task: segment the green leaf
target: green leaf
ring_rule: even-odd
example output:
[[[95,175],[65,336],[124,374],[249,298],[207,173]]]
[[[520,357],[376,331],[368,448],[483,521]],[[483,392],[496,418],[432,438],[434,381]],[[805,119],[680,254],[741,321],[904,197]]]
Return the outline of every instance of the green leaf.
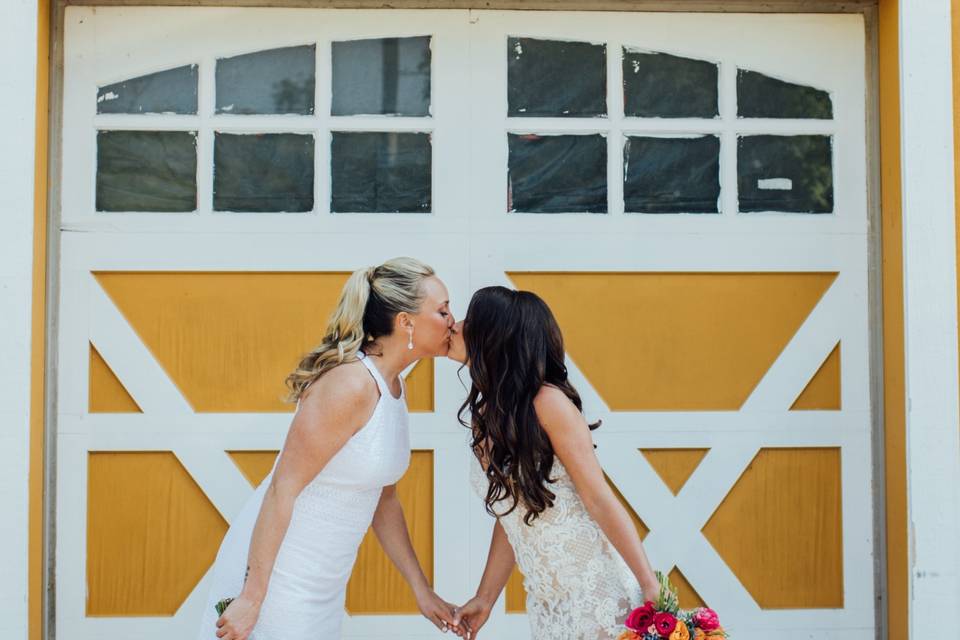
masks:
[[[660,611],[665,611],[675,615],[679,612],[679,600],[676,588],[670,583],[669,578],[660,571],[654,572],[660,584],[660,589],[656,607]]]
[[[218,616],[222,616],[225,611],[234,598],[225,598],[215,603],[215,609],[218,615]]]

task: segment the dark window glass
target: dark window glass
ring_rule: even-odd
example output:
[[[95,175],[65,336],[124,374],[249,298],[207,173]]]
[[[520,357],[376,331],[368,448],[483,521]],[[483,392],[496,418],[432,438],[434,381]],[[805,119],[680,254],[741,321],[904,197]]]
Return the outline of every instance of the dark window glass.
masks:
[[[666,54],[631,51],[625,48],[623,52],[623,74],[625,109],[625,116],[641,117],[685,118],[689,117],[712,118],[718,116],[718,64]]]
[[[508,211],[536,213],[607,213],[607,141],[602,135],[561,135],[549,136],[508,134],[509,153],[508,188]]]
[[[828,92],[803,85],[790,83],[755,72],[740,69],[737,76],[738,116],[745,118],[795,118],[828,119],[833,118],[831,97]]]
[[[431,169],[432,165],[431,136],[425,133],[385,132],[334,132],[332,136],[331,157],[331,211],[346,213],[418,213],[431,211]]]
[[[567,117],[600,116],[606,114],[606,46],[602,44],[520,38],[508,38],[508,116]]]
[[[198,109],[198,65],[188,65],[126,80],[98,88],[97,97],[97,113],[106,114],[132,114],[149,113],[196,114]]]
[[[314,113],[315,93],[315,44],[267,50],[217,60],[216,71],[216,113],[221,114],[291,114],[310,115]]]
[[[776,211],[810,213],[831,213],[833,209],[832,142],[830,136],[814,135],[781,136],[775,135],[741,136],[738,141],[738,170],[739,210],[743,212]]]
[[[410,116],[430,116],[431,64],[431,37],[410,37],[358,40],[332,43],[332,115],[379,114]]]
[[[215,136],[213,201],[215,210],[243,212],[308,212],[314,208],[314,136],[306,134],[281,133],[259,134],[230,134],[217,132]]]
[[[719,163],[720,139],[713,135],[692,138],[627,137],[624,149],[624,195],[626,212],[643,213],[718,213],[718,201],[720,194]]]
[[[196,173],[197,165],[197,132],[169,131],[99,131],[97,138],[96,211],[186,212],[195,210],[197,201]]]

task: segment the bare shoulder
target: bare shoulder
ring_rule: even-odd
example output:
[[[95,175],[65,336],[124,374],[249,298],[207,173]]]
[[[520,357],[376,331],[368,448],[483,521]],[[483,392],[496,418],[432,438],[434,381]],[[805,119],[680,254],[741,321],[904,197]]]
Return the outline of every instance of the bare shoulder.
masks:
[[[557,429],[561,429],[565,426],[578,425],[585,422],[583,416],[570,399],[558,388],[551,385],[542,385],[534,399],[534,408],[542,426],[548,433]]]
[[[328,371],[313,383],[303,394],[300,401],[301,409],[311,413],[321,411],[326,414],[333,414],[343,417],[368,412],[376,405],[379,393],[375,382],[366,368],[361,362],[355,361],[339,365]]]

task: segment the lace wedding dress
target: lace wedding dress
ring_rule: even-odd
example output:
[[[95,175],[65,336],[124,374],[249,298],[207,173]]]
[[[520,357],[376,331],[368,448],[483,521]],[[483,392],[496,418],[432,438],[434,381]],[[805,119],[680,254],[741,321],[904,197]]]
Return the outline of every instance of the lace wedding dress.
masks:
[[[512,547],[524,580],[527,597],[526,605],[533,640],[614,640],[625,628],[623,624],[629,612],[642,603],[641,589],[631,571],[597,524],[590,516],[575,490],[574,484],[559,459],[555,459],[550,478],[557,480],[548,487],[556,496],[553,507],[546,509],[530,526],[524,523],[525,510],[522,503],[512,512],[499,518]],[[471,483],[481,498],[487,494],[488,482],[480,463],[472,455]],[[513,501],[504,500],[494,510],[502,514]]]
[[[381,398],[366,425],[357,432],[302,491],[295,502],[292,518],[278,553],[258,619],[249,640],[335,640],[339,638],[344,612],[345,590],[362,540],[371,523],[383,487],[397,482],[407,469],[410,456],[408,417],[404,394],[395,399],[373,362],[361,353],[359,357],[377,382]],[[237,596],[242,588],[252,533],[267,488],[272,478],[272,471],[260,485],[233,522],[221,546],[212,571],[212,585],[204,610],[198,640],[217,640],[215,603],[224,598]]]

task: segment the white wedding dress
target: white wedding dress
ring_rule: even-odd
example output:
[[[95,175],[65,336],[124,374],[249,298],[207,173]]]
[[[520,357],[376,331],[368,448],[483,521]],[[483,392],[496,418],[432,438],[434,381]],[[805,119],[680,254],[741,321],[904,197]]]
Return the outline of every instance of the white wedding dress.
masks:
[[[550,477],[557,481],[547,486],[556,496],[554,503],[529,525],[522,520],[527,511],[521,502],[514,511],[499,518],[509,540],[522,573],[527,594],[526,606],[533,640],[615,640],[625,629],[623,623],[631,610],[642,604],[641,590],[635,578],[619,554],[587,511],[563,465],[556,457]],[[487,495],[488,481],[479,462],[473,455],[471,480],[475,490],[482,498]],[[496,513],[503,513],[513,502],[510,498],[495,505]]]
[[[359,546],[370,525],[384,486],[396,483],[406,471],[410,457],[408,414],[403,390],[399,398],[394,398],[372,360],[361,353],[359,357],[376,381],[381,396],[367,424],[350,439],[298,496],[289,526],[278,553],[258,620],[249,640],[335,640],[339,638],[344,612],[346,584],[351,574]],[[198,640],[217,640],[215,603],[224,598],[237,596],[242,589],[253,528],[259,513],[264,494],[272,478],[273,471],[260,485],[233,522],[223,541],[212,570],[212,585],[204,611]]]

